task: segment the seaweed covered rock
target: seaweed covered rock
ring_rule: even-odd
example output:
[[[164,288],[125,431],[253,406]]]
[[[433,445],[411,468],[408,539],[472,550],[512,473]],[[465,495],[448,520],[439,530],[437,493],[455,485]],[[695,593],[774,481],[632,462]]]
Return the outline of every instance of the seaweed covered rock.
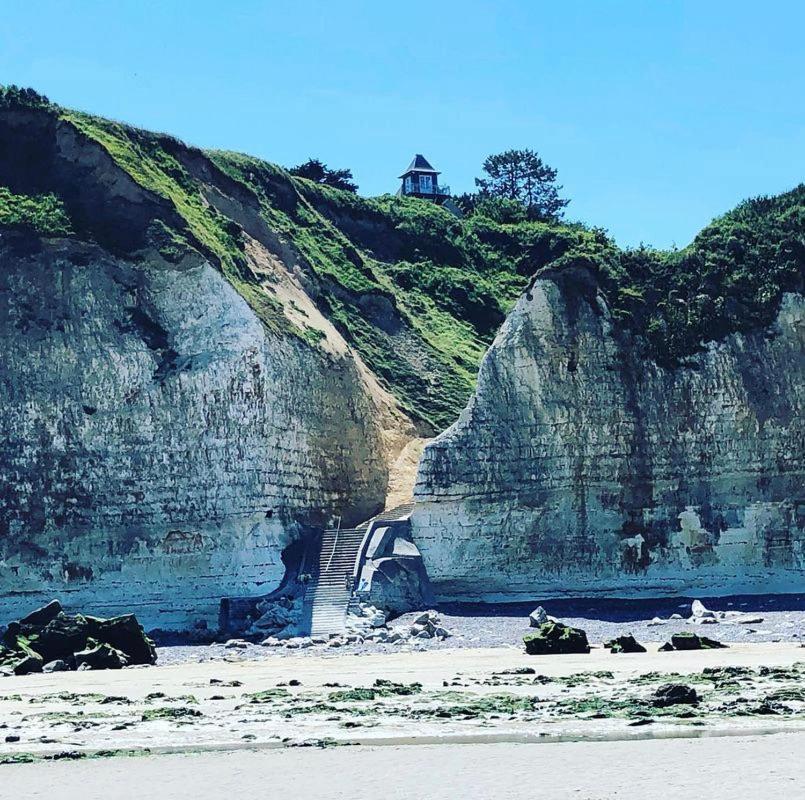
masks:
[[[653,706],[662,707],[666,707],[674,705],[695,705],[699,703],[699,698],[695,689],[684,684],[676,684],[670,683],[659,686],[656,690],[652,699]]]
[[[725,648],[728,646],[723,643],[705,636],[701,636],[690,632],[681,632],[672,635],[670,642],[666,643],[659,648],[661,652],[666,652],[675,650],[680,651],[690,650],[711,649]]]
[[[83,664],[92,669],[119,668],[131,664],[152,664],[156,662],[156,650],[154,644],[146,634],[134,615],[125,615],[108,619],[65,613],[58,601],[54,601],[20,619],[9,624],[3,636],[0,648],[0,666],[10,667],[17,675],[43,671],[43,665],[59,662],[72,670]]]
[[[560,622],[550,621],[542,624],[535,632],[527,633],[523,638],[526,650],[529,655],[563,654],[580,653],[589,653],[590,648],[585,631],[565,625]]]
[[[603,645],[609,649],[611,653],[646,653],[646,648],[637,641],[632,634],[627,634],[616,637]]]
[[[106,643],[99,643],[91,639],[87,642],[87,648],[75,654],[76,669],[120,669],[128,664],[128,658],[124,653]]]

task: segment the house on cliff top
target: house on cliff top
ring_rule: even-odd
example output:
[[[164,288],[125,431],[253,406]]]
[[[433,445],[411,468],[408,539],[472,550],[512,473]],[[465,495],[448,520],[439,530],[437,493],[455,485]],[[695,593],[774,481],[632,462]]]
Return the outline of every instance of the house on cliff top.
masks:
[[[439,204],[444,203],[450,196],[450,186],[439,186],[438,177],[441,173],[434,168],[422,154],[416,154],[405,172],[400,177],[402,183],[397,193],[398,196],[410,196],[430,200]]]
[[[402,182],[396,196],[408,196],[428,200],[442,206],[457,216],[462,216],[461,210],[452,199],[449,186],[439,184],[438,177],[441,173],[433,168],[429,161],[421,154],[416,154],[405,172],[400,177]]]

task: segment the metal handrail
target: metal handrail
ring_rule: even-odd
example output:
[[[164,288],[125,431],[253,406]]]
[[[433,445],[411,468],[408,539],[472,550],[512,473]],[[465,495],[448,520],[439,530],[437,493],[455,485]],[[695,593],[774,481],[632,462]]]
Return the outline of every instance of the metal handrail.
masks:
[[[325,568],[325,572],[329,571],[337,546],[337,544],[340,533],[341,520],[343,519],[339,515],[338,522],[336,532],[333,545],[329,559]]]

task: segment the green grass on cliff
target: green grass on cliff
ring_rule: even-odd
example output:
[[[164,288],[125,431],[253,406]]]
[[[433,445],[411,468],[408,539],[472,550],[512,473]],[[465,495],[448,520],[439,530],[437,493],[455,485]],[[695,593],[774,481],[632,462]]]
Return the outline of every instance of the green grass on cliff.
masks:
[[[192,244],[193,240],[217,262],[223,273],[267,326],[276,332],[292,332],[306,340],[303,331],[295,329],[283,314],[280,303],[260,289],[244,255],[240,226],[218,212],[203,198],[198,184],[165,146],[167,138],[91,115],[73,111],[61,113],[61,118],[72,123],[83,133],[101,145],[112,157],[138,184],[170,202],[186,224],[186,230],[174,230],[157,219],[152,229],[153,242],[168,260],[177,260]]]
[[[292,176],[279,167],[239,153],[197,151],[170,137],[57,107],[30,90],[0,90],[0,111],[22,107],[67,122],[106,150],[118,166],[176,213],[152,219],[148,228],[150,242],[169,260],[177,262],[191,249],[211,259],[271,330],[317,347],[321,334],[292,326],[266,277],[254,274],[246,257],[242,225],[209,202],[215,195],[236,199],[231,208],[243,208],[263,221],[270,248],[279,249],[287,266],[301,269],[310,296],[408,412],[433,430],[441,430],[455,419],[473,390],[479,362],[512,305],[535,273],[583,267],[596,274],[617,324],[637,334],[647,354],[669,366],[696,352],[704,342],[770,323],[784,291],[802,290],[805,261],[805,185],[779,196],[748,201],[708,225],[687,248],[676,251],[618,248],[603,231],[576,224],[551,224],[524,220],[505,208],[483,210],[463,220],[428,202],[390,196],[364,198]],[[16,194],[0,186],[0,225],[30,229],[42,235],[93,235],[76,228],[57,193]]]
[[[0,186],[0,225],[14,229],[29,230],[44,236],[70,236],[73,232],[71,222],[62,202],[53,193],[33,196],[15,194],[5,187]]]
[[[595,264],[611,309],[618,320],[646,340],[649,352],[660,363],[671,365],[700,349],[703,343],[740,331],[747,331],[768,325],[774,320],[783,292],[805,290],[805,183],[793,190],[775,197],[762,197],[744,202],[703,229],[689,246],[679,251],[659,251],[646,248],[620,250],[612,245],[607,246]]]

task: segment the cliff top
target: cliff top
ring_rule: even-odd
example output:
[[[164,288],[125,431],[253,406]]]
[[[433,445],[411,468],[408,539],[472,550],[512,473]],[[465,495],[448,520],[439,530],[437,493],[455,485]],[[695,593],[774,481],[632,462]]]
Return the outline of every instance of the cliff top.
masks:
[[[317,348],[317,332],[295,323],[267,276],[255,272],[245,254],[250,241],[257,240],[298,275],[308,294],[410,416],[428,432],[440,431],[455,419],[473,390],[478,364],[506,314],[531,277],[551,270],[584,267],[595,273],[617,321],[644,337],[648,355],[669,363],[697,350],[701,342],[771,322],[783,291],[802,291],[805,256],[805,184],[779,197],[750,200],[709,224],[683,251],[620,250],[603,231],[579,225],[531,222],[488,211],[461,219],[426,201],[402,197],[364,198],[293,177],[280,167],[239,153],[200,151],[171,137],[59,107],[33,91],[10,88],[0,90],[0,226],[44,237],[67,237],[93,242],[120,257],[139,259],[156,256],[179,270],[187,257],[201,256],[216,265],[275,335],[296,336],[302,345]]]

